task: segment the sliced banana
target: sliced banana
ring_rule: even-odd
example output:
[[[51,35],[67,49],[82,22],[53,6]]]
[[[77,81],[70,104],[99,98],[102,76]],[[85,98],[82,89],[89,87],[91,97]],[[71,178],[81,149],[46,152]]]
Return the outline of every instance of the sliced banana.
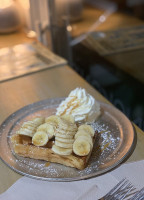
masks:
[[[45,118],[43,117],[36,117],[38,118],[34,118],[32,121],[38,126],[42,124],[43,122],[44,124]]]
[[[62,129],[58,129],[55,131],[62,135],[67,135],[74,136],[76,132],[74,131],[67,131]]]
[[[24,122],[22,125],[23,128],[27,128],[28,126],[29,129],[33,129],[33,128],[37,127],[35,123],[32,121],[26,121],[28,122]]]
[[[48,138],[48,134],[46,132],[42,131],[37,131],[32,138],[32,143],[36,146],[42,146],[46,145],[49,139]]]
[[[71,143],[66,143],[58,141],[55,141],[55,145],[59,147],[66,148],[72,148],[73,146],[73,144]]]
[[[79,137],[80,138],[77,138],[73,144],[73,151],[76,155],[81,156],[85,156],[89,154],[91,150],[91,146],[89,142],[83,138]]]
[[[24,135],[32,137],[36,131],[36,125],[34,126],[29,125],[32,123],[28,123],[24,122],[24,123],[20,129],[17,133],[21,135]]]
[[[65,120],[71,122],[69,123],[74,123],[75,121],[74,117],[71,115],[64,115],[60,117]]]
[[[37,128],[40,124],[44,122],[44,118],[42,117],[39,117],[35,118],[31,121],[24,122],[21,127],[19,131],[18,130],[18,134],[25,135],[32,137],[33,137],[33,136],[35,133]]]
[[[43,124],[41,124],[37,129],[37,131],[43,131],[47,133],[49,138],[50,139],[54,137],[54,132],[55,134],[54,128],[51,124],[45,123]]]
[[[55,136],[58,137],[59,137],[67,139],[73,139],[73,136],[71,135],[67,135],[61,134],[57,132],[56,132]]]
[[[91,139],[92,138],[90,134],[87,132],[83,130],[80,130],[76,133],[74,138],[77,139],[77,137],[82,136],[86,136],[90,138]]]
[[[82,136],[78,136],[77,139],[81,139],[80,138],[85,140],[89,142],[92,150],[93,144],[92,138],[88,135],[80,135]]]
[[[30,130],[26,128],[21,128],[17,133],[21,135],[24,135],[32,137],[34,134],[36,129]]]
[[[56,127],[58,126],[59,122],[59,117],[55,115],[52,115],[50,116],[45,119],[45,122],[53,125]]]
[[[79,126],[78,130],[83,130],[87,132],[93,137],[95,132],[93,128],[89,125],[85,124],[84,124],[80,126]]]
[[[55,138],[55,142],[56,141],[67,143],[72,143],[73,145],[74,139],[69,139],[56,136]]]
[[[52,148],[53,152],[59,155],[65,155],[63,156],[67,155],[70,155],[72,152],[72,148],[65,148],[59,147],[55,145],[53,145]]]
[[[58,125],[59,129],[61,129],[67,131],[76,131],[77,129],[77,127],[75,123],[72,123],[62,118],[59,119],[59,124]]]

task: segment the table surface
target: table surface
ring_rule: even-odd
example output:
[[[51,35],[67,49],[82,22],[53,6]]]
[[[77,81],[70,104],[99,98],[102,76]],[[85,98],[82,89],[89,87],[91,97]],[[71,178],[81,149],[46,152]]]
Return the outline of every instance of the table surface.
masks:
[[[70,91],[77,87],[81,87],[86,89],[88,93],[92,95],[98,100],[104,102],[109,103],[102,95],[91,86],[72,69],[68,66],[61,66],[49,69],[29,75],[4,82],[0,84],[0,113],[1,111],[0,120],[0,124],[11,114],[24,106],[32,103],[38,101],[49,98],[64,97],[68,95]],[[17,180],[22,176],[18,174],[5,165],[1,160],[0,163],[0,193],[5,191]],[[32,40],[25,37],[22,32],[12,34],[8,35],[0,35],[0,47],[11,46],[20,43],[27,42],[31,42]],[[137,138],[137,144],[135,149],[131,156],[130,156],[126,162],[140,160],[144,159],[144,153],[143,149],[144,139],[144,132],[134,125],[136,130]]]

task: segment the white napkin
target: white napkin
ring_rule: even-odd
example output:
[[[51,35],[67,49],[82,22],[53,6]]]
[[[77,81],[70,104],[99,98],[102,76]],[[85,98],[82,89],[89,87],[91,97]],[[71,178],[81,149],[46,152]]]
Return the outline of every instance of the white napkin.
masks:
[[[126,164],[121,165],[120,167],[112,171],[110,174],[116,178],[116,179],[120,181],[122,178],[126,177],[130,182],[134,184],[134,186],[138,189],[142,189],[140,188],[144,187],[144,160],[139,161]]]
[[[118,183],[118,182],[113,176],[109,174],[106,174],[93,179],[79,181],[69,182],[50,182],[32,179],[31,178],[23,177],[10,187],[7,191],[0,195],[0,200],[41,200],[39,199],[48,200],[91,200],[100,198],[102,196],[108,192],[112,187]]]
[[[10,187],[7,191],[0,195],[0,200],[15,200],[19,199],[24,200],[37,200],[41,199],[54,200],[68,200],[66,199],[73,200],[91,200],[95,199],[96,200],[104,195],[108,192],[109,192],[111,188],[119,182],[122,178],[127,177],[131,182],[134,185],[139,189],[141,189],[144,185],[144,161],[138,161],[140,162],[136,162],[122,165],[116,169],[110,172],[100,176],[86,180],[70,182],[50,182],[32,179],[31,178],[23,177]]]

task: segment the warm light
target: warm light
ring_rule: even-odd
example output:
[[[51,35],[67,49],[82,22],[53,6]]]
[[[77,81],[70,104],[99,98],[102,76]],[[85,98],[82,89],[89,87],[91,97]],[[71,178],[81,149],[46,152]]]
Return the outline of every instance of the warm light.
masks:
[[[30,14],[30,0],[18,0],[19,3],[22,8],[23,12],[24,18],[25,23],[24,23],[27,29],[31,29],[31,25]],[[31,35],[33,34],[29,34]],[[33,36],[29,36],[31,37]]]
[[[0,0],[0,9],[3,9],[8,7],[12,5],[11,4],[14,2],[11,0]]]
[[[31,32],[30,30],[27,34],[27,37],[31,38],[35,38],[36,36],[36,32],[31,30]]]
[[[70,31],[68,32],[72,31],[72,28],[69,24],[67,27],[67,31]]]
[[[24,9],[29,9],[30,5],[29,0],[19,0],[19,2]]]

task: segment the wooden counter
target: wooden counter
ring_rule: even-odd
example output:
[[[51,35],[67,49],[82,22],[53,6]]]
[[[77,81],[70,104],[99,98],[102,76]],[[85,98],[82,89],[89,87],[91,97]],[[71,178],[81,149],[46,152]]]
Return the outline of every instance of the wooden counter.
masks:
[[[32,38],[28,38],[26,35],[26,34],[23,30],[19,30],[19,31],[7,34],[0,34],[0,48],[9,47],[22,43],[30,43],[36,40],[37,39]]]

